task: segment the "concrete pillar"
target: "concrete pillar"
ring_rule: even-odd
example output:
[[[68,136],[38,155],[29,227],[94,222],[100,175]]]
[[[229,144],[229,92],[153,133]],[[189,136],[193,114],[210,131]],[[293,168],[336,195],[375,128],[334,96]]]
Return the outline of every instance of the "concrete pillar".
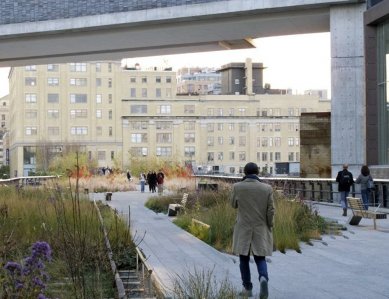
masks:
[[[365,67],[363,13],[366,9],[366,3],[361,4],[342,6],[334,6],[330,10],[331,54],[331,76],[332,80],[331,85],[332,93],[331,116],[331,153],[332,177],[335,177],[338,171],[342,169],[342,164],[349,163],[349,169],[356,177],[360,172],[360,166],[366,162],[366,146],[365,142],[366,136],[365,124],[366,122],[365,113],[366,109],[365,92]]]
[[[245,64],[245,68],[246,90],[245,94],[248,95],[254,94],[253,93],[253,69],[252,62],[251,58],[246,58]]]

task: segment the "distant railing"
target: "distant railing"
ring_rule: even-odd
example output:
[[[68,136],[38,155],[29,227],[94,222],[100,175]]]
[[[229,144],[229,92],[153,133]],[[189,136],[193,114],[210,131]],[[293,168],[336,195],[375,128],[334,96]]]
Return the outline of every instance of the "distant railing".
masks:
[[[334,178],[301,178],[279,177],[259,177],[262,181],[274,186],[277,190],[281,190],[286,195],[292,197],[298,197],[301,199],[332,203],[339,203],[339,199],[338,184]],[[370,201],[371,206],[379,206],[384,208],[388,208],[389,190],[389,180],[379,179],[374,179],[375,186],[375,190],[371,192]],[[196,175],[197,178],[202,178],[214,181],[221,181],[233,183],[242,180],[242,176],[205,175]],[[351,188],[350,194],[354,197],[360,196],[360,185],[354,184]]]
[[[38,186],[42,184],[42,183],[46,181],[55,180],[59,178],[59,176],[27,176],[25,177],[18,177],[7,179],[0,179],[0,186],[8,185],[12,186],[16,186],[20,187],[25,186]]]

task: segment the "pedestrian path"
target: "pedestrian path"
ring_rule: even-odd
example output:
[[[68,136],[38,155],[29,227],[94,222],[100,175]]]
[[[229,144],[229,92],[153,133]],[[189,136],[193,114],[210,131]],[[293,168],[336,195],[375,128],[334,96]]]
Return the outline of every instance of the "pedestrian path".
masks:
[[[372,219],[363,219],[359,227],[353,227],[346,224],[346,217],[341,216],[341,209],[335,206],[314,204],[313,208],[317,209],[322,216],[337,220],[347,226],[348,230],[339,236],[325,235],[321,241],[316,241],[313,246],[302,244],[302,254],[290,250],[285,254],[276,251],[270,259],[268,266],[270,279],[269,284],[269,298],[290,299],[345,299],[351,298],[378,299],[389,298],[389,220],[377,221],[378,230],[374,232]],[[143,251],[157,278],[167,291],[167,295],[172,296],[173,283],[179,276],[186,277],[189,271],[193,274],[195,270],[205,272],[212,271],[219,281],[227,278],[236,288],[241,289],[239,266],[237,257],[221,253],[176,226],[167,215],[161,213],[157,214],[143,206],[151,194],[135,191],[114,193],[109,204],[126,218],[130,209],[130,220],[132,233],[136,241],[142,240],[139,246]],[[251,263],[252,277],[254,288],[254,295],[258,297],[259,285],[254,263]],[[98,200],[104,200],[104,194],[90,194],[91,198]]]

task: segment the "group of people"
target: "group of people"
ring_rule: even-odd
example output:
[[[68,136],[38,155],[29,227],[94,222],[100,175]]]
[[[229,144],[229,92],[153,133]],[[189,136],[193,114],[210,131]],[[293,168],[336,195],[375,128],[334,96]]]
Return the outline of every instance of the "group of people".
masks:
[[[367,165],[362,165],[361,172],[356,180],[354,181],[352,173],[348,169],[348,164],[343,164],[343,170],[339,171],[336,178],[336,182],[338,182],[338,190],[340,194],[340,201],[343,211],[343,216],[347,216],[347,209],[348,207],[347,198],[350,192],[351,186],[355,183],[361,185],[361,195],[363,203],[365,209],[368,210],[370,193],[374,190],[374,182],[369,169]]]
[[[165,176],[161,169],[158,173],[154,171],[149,171],[147,174],[143,173],[140,174],[139,179],[140,184],[142,193],[145,192],[145,186],[148,185],[149,187],[149,192],[150,192],[154,193],[158,191],[159,196],[163,193],[164,183]],[[133,180],[131,174],[129,170],[126,171],[126,176],[129,182]]]

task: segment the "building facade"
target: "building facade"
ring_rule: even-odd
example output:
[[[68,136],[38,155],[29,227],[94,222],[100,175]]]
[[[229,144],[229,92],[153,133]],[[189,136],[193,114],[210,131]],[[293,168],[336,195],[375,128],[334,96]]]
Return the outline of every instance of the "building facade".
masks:
[[[217,71],[209,69],[193,68],[182,68],[177,71],[177,94],[198,95],[202,95],[211,94],[216,95],[221,94],[221,74],[216,72]]]
[[[55,64],[14,68],[10,71],[10,121],[9,140],[11,176],[27,175],[40,167],[37,152],[44,148],[55,154],[74,146],[87,153],[89,159],[95,159],[100,167],[130,167],[129,163],[133,157],[157,157],[171,161],[191,162],[195,170],[234,173],[239,173],[248,160],[257,162],[265,174],[285,174],[285,163],[298,163],[300,158],[299,115],[303,112],[330,111],[330,102],[311,95],[298,96],[286,95],[216,95],[176,96],[177,85],[175,71],[154,69],[147,71],[135,68],[122,68],[119,62],[106,62]]]
[[[8,95],[1,98],[0,99],[0,166],[3,165],[8,165],[9,159],[7,147],[8,143],[8,133],[9,123],[8,125],[9,119],[9,97]]]

